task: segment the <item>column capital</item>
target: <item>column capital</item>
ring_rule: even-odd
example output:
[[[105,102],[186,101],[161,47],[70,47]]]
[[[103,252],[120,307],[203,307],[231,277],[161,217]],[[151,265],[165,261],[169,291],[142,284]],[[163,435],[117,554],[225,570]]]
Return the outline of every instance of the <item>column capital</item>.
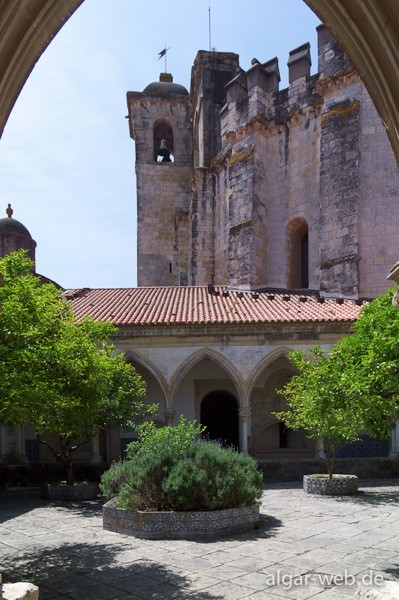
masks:
[[[164,410],[164,418],[165,422],[167,425],[171,425],[173,423],[175,416],[176,411],[173,409],[168,409]]]
[[[246,421],[250,418],[251,414],[251,410],[249,407],[246,407],[239,409],[239,415],[241,419],[241,420]]]

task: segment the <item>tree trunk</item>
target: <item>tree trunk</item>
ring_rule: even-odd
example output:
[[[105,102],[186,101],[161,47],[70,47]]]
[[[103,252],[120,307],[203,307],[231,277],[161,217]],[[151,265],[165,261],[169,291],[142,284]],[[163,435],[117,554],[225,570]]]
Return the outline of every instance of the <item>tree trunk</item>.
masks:
[[[327,462],[327,466],[329,478],[330,482],[331,481],[333,477],[334,467],[335,467],[336,449],[335,447],[332,443],[330,446],[331,455],[328,459]]]
[[[72,465],[73,464],[69,463],[69,466],[66,467],[67,473],[67,484],[69,485],[73,485],[74,483],[74,479]]]
[[[64,439],[59,435],[60,451],[60,460],[61,464],[65,467],[66,471],[66,475],[67,479],[66,478],[67,485],[74,485],[74,479],[72,465],[71,454],[70,439]]]

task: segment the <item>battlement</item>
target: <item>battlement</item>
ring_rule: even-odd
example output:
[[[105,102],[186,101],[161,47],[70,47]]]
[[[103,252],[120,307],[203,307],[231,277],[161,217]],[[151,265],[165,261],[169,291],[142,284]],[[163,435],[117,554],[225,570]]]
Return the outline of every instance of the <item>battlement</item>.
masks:
[[[323,81],[334,78],[334,86],[337,87],[337,79],[346,75],[351,68],[349,59],[324,24],[317,27],[318,39],[318,73],[311,75],[311,57],[310,46],[308,42],[290,51],[287,63],[289,87],[279,90],[280,76],[279,62],[277,57],[262,63],[256,58],[252,59],[250,68],[246,71],[238,65],[234,77],[225,85],[226,101],[221,110],[221,131],[223,139],[223,149],[225,150],[228,144],[226,137],[229,132],[236,131],[255,119],[260,118],[280,124],[288,120],[291,115],[317,110],[323,102]]]

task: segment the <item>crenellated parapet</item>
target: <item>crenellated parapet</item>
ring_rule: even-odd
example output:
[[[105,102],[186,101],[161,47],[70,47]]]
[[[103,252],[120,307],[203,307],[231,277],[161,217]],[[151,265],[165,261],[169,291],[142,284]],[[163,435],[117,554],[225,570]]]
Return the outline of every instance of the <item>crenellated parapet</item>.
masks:
[[[234,136],[239,140],[246,133],[250,136],[253,125],[259,123],[261,119],[265,120],[264,126],[258,129],[264,135],[270,135],[275,126],[285,125],[292,127],[315,117],[319,117],[324,103],[336,98],[339,92],[360,81],[359,77],[349,60],[329,31],[322,24],[318,29],[318,74],[311,75],[311,55],[309,42],[289,52],[287,64],[289,87],[279,90],[280,75],[279,62],[277,57],[263,63],[254,58],[249,69],[245,71],[239,67],[235,76],[226,86],[226,101],[220,112],[222,144],[222,150],[225,152],[229,144],[234,143]]]
[[[264,62],[254,58],[246,71],[235,53],[199,51],[192,67],[190,93],[166,74],[143,91],[128,94],[130,131],[136,143],[138,201],[138,223],[139,285],[225,284],[249,288],[313,289],[322,296],[359,297],[377,294],[384,288],[381,265],[389,265],[396,258],[397,244],[392,237],[392,213],[399,217],[399,208],[396,200],[399,177],[382,124],[357,73],[332,35],[324,26],[318,26],[317,73],[311,74],[312,60],[310,44],[306,43],[290,51],[287,63],[288,86],[280,90],[280,65],[276,57]]]

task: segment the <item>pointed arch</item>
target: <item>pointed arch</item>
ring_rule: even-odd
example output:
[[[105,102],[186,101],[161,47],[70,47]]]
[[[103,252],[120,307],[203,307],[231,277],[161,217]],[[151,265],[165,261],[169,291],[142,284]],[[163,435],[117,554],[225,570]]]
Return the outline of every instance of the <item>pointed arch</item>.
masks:
[[[152,375],[159,385],[161,389],[164,396],[165,402],[165,409],[170,409],[169,403],[168,386],[164,376],[158,368],[152,361],[145,357],[133,351],[129,351],[125,352],[125,362],[135,362],[147,370]]]
[[[244,394],[242,378],[234,365],[219,352],[209,348],[201,348],[192,354],[183,364],[178,367],[172,376],[170,386],[170,404],[172,408],[174,406],[176,394],[182,381],[192,368],[198,364],[203,360],[208,359],[214,362],[225,370],[230,377],[236,390],[240,406],[244,406]]]
[[[250,374],[246,382],[247,398],[250,398],[255,385],[256,380],[267,367],[280,358],[285,357],[294,350],[287,346],[282,346],[275,349],[262,359],[255,367]]]

